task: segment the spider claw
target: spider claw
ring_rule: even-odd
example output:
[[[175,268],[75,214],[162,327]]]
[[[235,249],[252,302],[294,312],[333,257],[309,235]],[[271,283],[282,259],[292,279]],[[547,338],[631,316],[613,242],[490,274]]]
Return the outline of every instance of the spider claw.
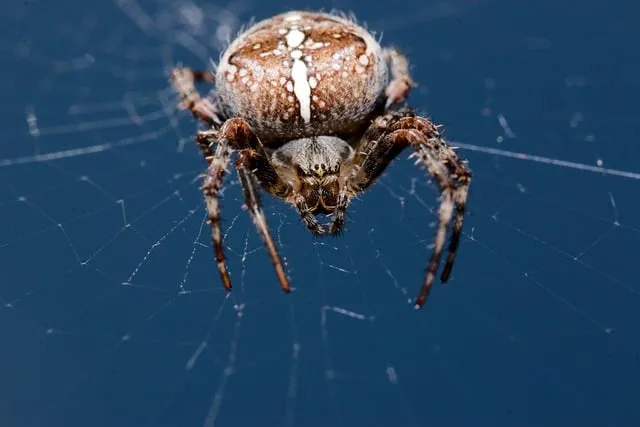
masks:
[[[446,284],[449,279],[452,269],[452,265],[447,264],[444,269],[441,275],[440,279],[441,283]]]
[[[385,110],[389,108],[390,107],[394,104],[394,100],[392,98],[388,97],[385,103]]]
[[[344,217],[338,217],[334,219],[334,220],[331,224],[330,229],[329,231],[331,235],[338,236],[342,235],[342,233],[344,226],[345,220],[344,222]]]
[[[232,288],[232,285],[225,266],[220,264],[224,264],[224,260],[223,262],[218,262],[218,267],[221,272],[221,280],[224,287],[227,292],[231,292]]]

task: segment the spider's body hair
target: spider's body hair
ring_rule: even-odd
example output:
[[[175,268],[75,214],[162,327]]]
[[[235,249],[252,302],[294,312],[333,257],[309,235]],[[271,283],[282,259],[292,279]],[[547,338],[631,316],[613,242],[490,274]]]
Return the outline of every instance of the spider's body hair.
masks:
[[[272,160],[275,166],[294,168],[300,168],[300,171],[306,176],[314,174],[319,177],[329,174],[334,174],[338,172],[342,163],[353,158],[354,152],[352,147],[343,140],[339,138],[331,136],[317,136],[319,137],[304,138],[291,141],[278,148],[272,155]]]

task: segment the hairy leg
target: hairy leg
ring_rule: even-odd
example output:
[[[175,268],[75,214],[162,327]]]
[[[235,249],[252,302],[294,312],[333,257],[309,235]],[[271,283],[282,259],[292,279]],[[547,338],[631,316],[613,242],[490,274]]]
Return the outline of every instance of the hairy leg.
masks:
[[[383,51],[383,56],[389,66],[391,73],[391,80],[385,91],[387,97],[386,108],[393,104],[398,104],[404,102],[409,95],[411,88],[416,86],[409,72],[409,63],[407,57],[394,48],[385,48]]]
[[[202,98],[200,94],[195,87],[195,82],[201,82],[214,83],[215,79],[214,75],[207,71],[200,71],[179,67],[172,70],[170,80],[174,88],[179,95],[180,99],[179,108],[183,110],[188,110],[192,112],[193,116],[205,124],[210,127],[217,128],[222,124],[222,120],[218,111],[214,104],[207,98]]]
[[[332,225],[331,223],[330,232],[332,234],[339,234],[343,229],[345,222],[346,211],[351,197],[348,190],[346,183],[344,183],[340,187],[337,199],[336,207],[334,211]]]
[[[453,265],[461,234],[468,191],[471,179],[471,173],[464,162],[458,158],[455,152],[443,139],[436,125],[425,118],[415,116],[408,110],[392,112],[378,118],[367,131],[357,149],[352,166],[352,172],[348,177],[345,185],[352,194],[363,191],[373,183],[400,152],[409,145],[416,149],[413,155],[419,158],[418,163],[422,164],[437,183],[441,192],[441,200],[438,215],[439,219],[434,242],[434,247],[423,286],[416,301],[417,308],[424,305],[432,285],[446,239],[446,234],[453,215],[453,210],[455,205],[455,216],[447,260],[440,280],[444,282],[449,278]]]
[[[214,129],[198,132],[197,141],[209,163],[209,167],[204,181],[203,190],[212,231],[212,238],[221,279],[226,289],[231,290],[231,283],[225,261],[220,224],[219,192],[230,158],[232,150],[240,150],[236,165],[243,189],[247,206],[269,253],[282,288],[287,292],[290,288],[279,255],[268,230],[266,220],[260,204],[259,196],[257,190],[256,180],[268,191],[277,196],[286,196],[290,191],[290,187],[280,179],[270,162],[265,149],[246,121],[238,118],[226,120],[219,130]],[[206,154],[212,152],[215,144],[215,152],[211,158]]]
[[[431,138],[434,143],[434,151],[436,158],[446,166],[449,174],[453,179],[455,187],[453,198],[455,205],[455,218],[453,223],[447,258],[440,279],[443,283],[448,280],[452,270],[462,232],[462,228],[466,207],[467,198],[472,176],[471,172],[464,161],[459,158],[453,148],[447,144],[439,130],[439,126],[435,126],[427,119],[420,117],[407,117],[398,121],[396,127],[404,129],[417,129],[425,135],[430,134]]]
[[[212,229],[212,237],[220,274],[224,287],[231,290],[231,283],[225,261],[220,228],[220,210],[218,200],[218,193],[233,149],[239,151],[236,166],[243,190],[247,207],[269,254],[281,286],[285,292],[289,292],[291,288],[276,246],[270,233],[262,207],[258,191],[260,187],[279,198],[295,198],[296,195],[291,186],[280,178],[272,164],[265,148],[244,119],[234,118],[226,121],[219,130],[213,129],[199,132],[197,137],[198,143],[207,159],[207,149],[210,153],[215,145],[215,152],[211,157],[210,165],[203,188]],[[305,204],[301,209],[301,214],[304,209]]]
[[[466,210],[466,206],[471,179],[471,172],[465,167],[461,167],[456,174],[457,187],[454,193],[454,199],[456,206],[456,212],[454,222],[452,228],[452,232],[448,249],[448,255],[440,279],[443,283],[447,282],[450,276],[458,249],[459,243],[462,233],[463,222]]]
[[[226,140],[222,140],[217,144],[215,152],[211,160],[203,181],[202,190],[204,195],[208,217],[208,221],[211,227],[212,239],[219,274],[224,287],[228,290],[231,290],[232,286],[225,260],[220,223],[220,209],[218,196],[230,158],[231,150]]]
[[[339,183],[339,190],[330,230],[330,234],[337,234],[341,232],[344,226],[347,207],[352,197],[356,194],[364,190],[375,181],[387,166],[406,146],[389,144],[383,146],[379,144],[386,133],[390,132],[390,126],[401,118],[409,114],[411,110],[405,109],[395,110],[377,118],[367,130],[355,148],[355,154],[349,163],[345,164],[347,171]]]
[[[291,288],[283,266],[282,261],[276,246],[269,231],[265,215],[261,205],[258,189],[258,184],[252,171],[256,169],[255,161],[257,154],[253,149],[249,148],[241,151],[238,155],[236,166],[243,190],[247,207],[268,251],[279,281],[284,292],[290,292]]]
[[[293,202],[300,215],[303,222],[310,232],[315,236],[323,235],[326,231],[323,225],[319,223],[315,216],[312,214],[310,209],[304,196],[297,191],[293,196]]]
[[[409,130],[399,130],[390,135],[391,138],[397,138],[406,140],[412,145],[415,150],[415,156],[419,158],[418,162],[422,164],[436,181],[441,192],[440,206],[438,210],[438,222],[434,239],[434,245],[431,257],[427,267],[427,271],[423,285],[415,302],[415,307],[419,308],[423,306],[427,299],[436,274],[442,253],[446,240],[446,236],[452,216],[454,205],[454,197],[455,187],[452,179],[442,159],[436,155],[436,149],[427,142],[423,134],[415,129]]]

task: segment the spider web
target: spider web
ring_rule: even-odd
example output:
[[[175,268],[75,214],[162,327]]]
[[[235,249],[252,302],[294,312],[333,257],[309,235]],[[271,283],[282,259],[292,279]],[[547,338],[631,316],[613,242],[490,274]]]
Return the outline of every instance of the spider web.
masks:
[[[464,236],[450,285],[435,287],[424,310],[413,311],[411,303],[420,287],[433,236],[438,193],[404,153],[382,180],[350,207],[346,234],[340,238],[312,239],[290,207],[264,196],[266,214],[296,292],[283,296],[263,246],[245,210],[237,177],[231,172],[223,191],[224,242],[235,291],[226,295],[218,280],[199,185],[203,162],[193,140],[195,121],[177,110],[166,76],[177,62],[204,68],[246,20],[282,11],[245,3],[112,0],[57,8],[53,2],[26,1],[3,4],[0,47],[2,51],[3,143],[0,149],[0,333],[4,345],[0,358],[0,424],[8,426],[296,426],[637,425],[640,370],[640,288],[636,264],[640,250],[640,168],[635,140],[639,63],[631,57],[635,11],[587,1],[580,10],[562,11],[551,2],[537,2],[535,10],[505,2],[416,2],[413,12],[389,14],[388,5],[333,4],[354,12],[412,57],[418,87],[410,101],[445,127],[475,172]],[[597,15],[598,35],[590,24]]]

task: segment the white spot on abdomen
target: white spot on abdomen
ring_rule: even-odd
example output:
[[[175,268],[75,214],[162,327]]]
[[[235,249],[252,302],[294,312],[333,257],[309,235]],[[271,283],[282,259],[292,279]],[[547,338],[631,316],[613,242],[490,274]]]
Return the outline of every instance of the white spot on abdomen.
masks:
[[[283,19],[286,21],[296,21],[301,19],[301,16],[296,13],[292,13],[288,15]]]
[[[311,88],[307,76],[307,66],[301,59],[295,59],[293,65],[291,72],[291,77],[294,83],[294,93],[299,102],[300,114],[304,121],[308,123],[311,117],[310,109],[311,97]]]
[[[301,45],[305,38],[305,34],[301,31],[297,29],[292,29],[285,35],[287,46],[291,48],[295,48]]]

